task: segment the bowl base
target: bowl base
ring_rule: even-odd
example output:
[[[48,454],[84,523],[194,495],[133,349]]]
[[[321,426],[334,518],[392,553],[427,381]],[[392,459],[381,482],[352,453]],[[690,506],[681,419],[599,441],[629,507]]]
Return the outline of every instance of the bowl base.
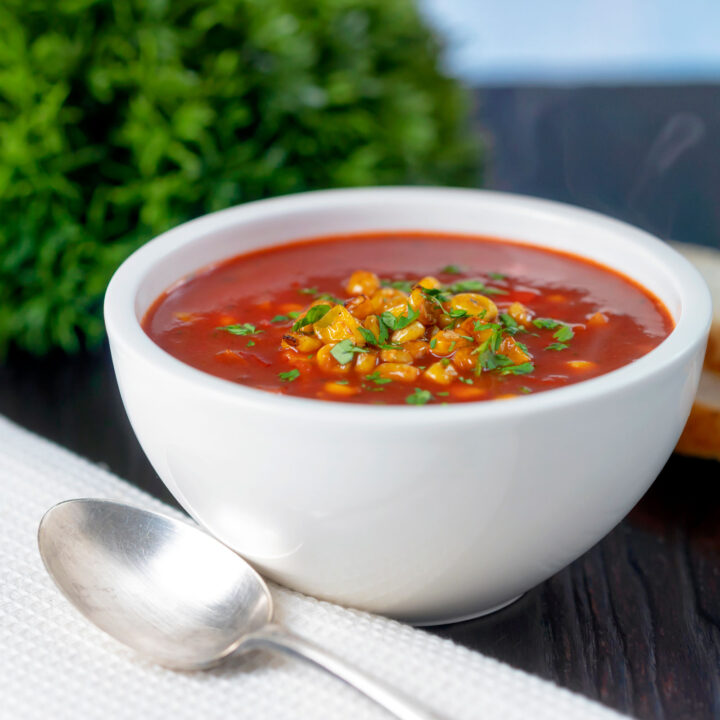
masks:
[[[412,621],[410,624],[416,627],[428,627],[462,622],[480,618],[501,610],[509,606],[514,603],[522,597],[525,593],[521,593],[507,601],[482,611],[459,616],[453,616],[446,618],[442,618],[425,621]]]

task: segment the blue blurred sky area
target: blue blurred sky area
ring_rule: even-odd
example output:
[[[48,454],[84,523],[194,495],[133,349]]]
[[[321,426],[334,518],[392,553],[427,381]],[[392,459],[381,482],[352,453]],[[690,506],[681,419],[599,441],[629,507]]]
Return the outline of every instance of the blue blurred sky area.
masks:
[[[419,0],[426,14],[448,39],[447,64],[451,72],[474,84],[578,84],[720,82],[720,0]]]

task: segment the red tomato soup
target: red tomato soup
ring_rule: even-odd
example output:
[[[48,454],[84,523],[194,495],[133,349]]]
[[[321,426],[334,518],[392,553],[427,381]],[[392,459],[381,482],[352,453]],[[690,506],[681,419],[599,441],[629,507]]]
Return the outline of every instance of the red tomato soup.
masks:
[[[220,378],[270,392],[322,400],[358,403],[424,405],[505,399],[550,390],[601,375],[632,362],[654,348],[671,332],[674,323],[665,307],[643,287],[614,271],[572,255],[494,239],[415,233],[385,233],[309,240],[248,253],[204,269],[181,281],[155,301],[142,321],[145,331],[160,347],[183,362]]]

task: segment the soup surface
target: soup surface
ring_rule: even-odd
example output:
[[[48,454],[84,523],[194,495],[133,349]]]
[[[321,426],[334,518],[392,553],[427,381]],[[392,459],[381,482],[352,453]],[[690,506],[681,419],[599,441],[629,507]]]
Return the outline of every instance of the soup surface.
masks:
[[[142,321],[145,331],[160,347],[183,362],[218,377],[274,393],[354,403],[422,405],[503,399],[549,390],[604,374],[634,361],[658,345],[673,329],[673,320],[659,301],[639,285],[615,272],[575,256],[494,239],[408,233],[386,233],[310,240],[251,252],[204,269],[179,282],[155,301]]]

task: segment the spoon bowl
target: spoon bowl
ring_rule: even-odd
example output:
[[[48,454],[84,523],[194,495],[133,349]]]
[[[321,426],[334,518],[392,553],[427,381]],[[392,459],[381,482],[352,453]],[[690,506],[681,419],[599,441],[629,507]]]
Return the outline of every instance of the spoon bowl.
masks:
[[[218,664],[233,653],[259,648],[276,650],[310,662],[340,678],[403,720],[438,720],[438,716],[395,689],[353,667],[321,647],[272,623],[273,608],[272,595],[260,575],[242,558],[195,525],[125,504],[93,499],[62,501],[43,516],[38,531],[38,545],[45,567],[62,593],[85,617],[109,635],[157,663],[176,670],[203,670]]]
[[[204,669],[217,664],[236,649],[245,635],[260,629],[270,621],[273,611],[272,598],[264,581],[242,558],[207,534],[188,524],[165,516],[111,502],[87,499],[63,502],[48,511],[40,523],[38,541],[45,566],[64,595],[93,623],[108,634],[161,665],[182,670]]]

